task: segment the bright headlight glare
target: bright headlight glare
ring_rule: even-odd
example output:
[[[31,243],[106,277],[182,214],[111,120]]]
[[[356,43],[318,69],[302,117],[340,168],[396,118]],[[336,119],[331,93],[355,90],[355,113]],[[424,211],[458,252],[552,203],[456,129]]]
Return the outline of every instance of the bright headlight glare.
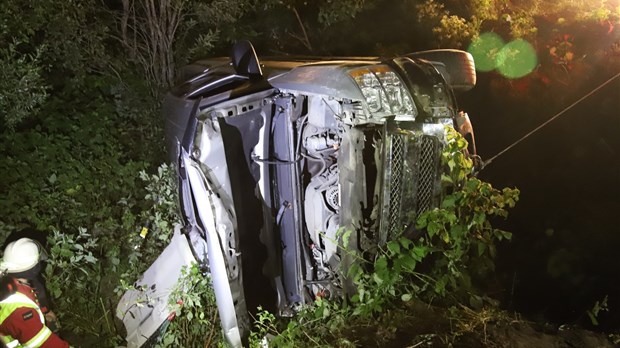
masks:
[[[359,87],[364,97],[370,111],[375,116],[382,117],[392,115],[409,115],[413,117],[417,114],[411,97],[408,91],[397,74],[387,66],[381,65],[352,70],[349,73]]]

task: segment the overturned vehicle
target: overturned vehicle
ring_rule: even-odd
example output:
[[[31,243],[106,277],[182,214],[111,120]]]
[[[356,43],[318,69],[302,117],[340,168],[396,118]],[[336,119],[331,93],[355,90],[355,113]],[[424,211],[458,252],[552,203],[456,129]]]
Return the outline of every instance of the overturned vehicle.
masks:
[[[137,290],[127,292],[117,308],[127,330],[127,342],[130,347],[149,346],[169,317],[169,294],[185,266],[194,261],[203,266],[212,280],[224,335],[230,346],[240,347],[250,328],[250,314],[259,305],[283,316],[292,316],[299,307],[320,297],[337,296],[347,291],[347,281],[341,276],[350,262],[347,251],[370,252],[403,231],[412,230],[419,214],[437,205],[440,199],[441,154],[445,139],[445,126],[457,128],[470,142],[470,153],[475,153],[472,128],[466,113],[458,111],[455,94],[473,88],[476,79],[473,60],[468,53],[456,50],[431,50],[386,59],[375,57],[318,58],[264,57],[259,60],[249,42],[236,43],[230,58],[217,58],[199,61],[186,67],[183,72],[185,80],[168,94],[164,103],[167,144],[170,157],[178,172],[180,205],[183,221],[176,229],[171,243],[137,283]],[[345,246],[340,231],[351,231]],[[134,305],[148,298],[147,306]]]

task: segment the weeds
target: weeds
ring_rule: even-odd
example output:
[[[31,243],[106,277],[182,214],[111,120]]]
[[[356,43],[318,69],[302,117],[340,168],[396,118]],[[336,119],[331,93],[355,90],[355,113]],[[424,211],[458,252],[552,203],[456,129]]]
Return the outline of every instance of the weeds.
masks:
[[[482,305],[482,298],[475,295],[475,287],[469,272],[470,268],[492,270],[492,259],[495,255],[495,242],[512,238],[510,233],[493,228],[488,220],[494,216],[507,217],[507,208],[513,207],[518,199],[518,189],[498,190],[472,176],[473,164],[464,151],[467,145],[464,139],[451,128],[447,128],[447,143],[443,155],[443,161],[447,171],[443,176],[444,196],[441,206],[422,214],[417,221],[417,228],[425,232],[419,239],[411,239],[403,236],[387,242],[371,259],[364,259],[358,254],[349,255],[355,262],[347,269],[342,271],[355,284],[355,292],[352,296],[334,300],[319,298],[313,303],[305,307],[290,321],[279,320],[273,314],[263,311],[259,312],[254,331],[250,337],[251,347],[264,347],[267,338],[271,347],[342,347],[357,346],[355,340],[347,335],[357,327],[363,327],[365,332],[375,332],[374,345],[386,346],[398,339],[397,326],[380,324],[389,315],[402,318],[415,318],[417,313],[412,312],[409,304],[439,299],[443,303],[452,304],[452,312],[457,324],[455,334],[449,337],[439,337],[431,332],[420,332],[409,340],[416,346],[434,341],[452,342],[462,333],[481,330],[486,340],[487,324],[504,318],[499,310]],[[469,300],[475,303],[477,298],[481,305],[479,310],[474,310],[460,303]],[[341,240],[345,246],[351,232],[344,232]],[[341,252],[351,253],[341,246]]]
[[[224,342],[220,328],[218,311],[211,283],[211,279],[200,271],[199,267],[194,263],[191,267],[182,269],[182,275],[170,296],[169,310],[172,314],[169,318],[169,325],[155,346],[156,348],[175,347],[224,347]]]
[[[602,300],[598,301],[595,302],[591,309],[587,310],[586,312],[593,326],[598,326],[598,323],[599,325],[598,318],[600,312],[604,312],[609,311],[608,302],[607,304],[608,298],[607,294]]]

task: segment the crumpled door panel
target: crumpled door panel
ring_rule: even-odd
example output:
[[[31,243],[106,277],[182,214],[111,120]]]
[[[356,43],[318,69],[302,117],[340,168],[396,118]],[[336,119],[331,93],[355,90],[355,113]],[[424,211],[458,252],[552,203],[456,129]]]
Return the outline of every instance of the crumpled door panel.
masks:
[[[117,315],[123,322],[127,331],[127,340],[128,348],[135,348],[140,347],[152,336],[157,332],[160,327],[167,319],[170,314],[169,305],[171,290],[175,287],[184,267],[188,267],[191,263],[196,261],[192,254],[187,238],[181,232],[181,226],[177,225],[170,243],[156,260],[135,284],[135,289],[127,291],[121,299],[117,307]]]

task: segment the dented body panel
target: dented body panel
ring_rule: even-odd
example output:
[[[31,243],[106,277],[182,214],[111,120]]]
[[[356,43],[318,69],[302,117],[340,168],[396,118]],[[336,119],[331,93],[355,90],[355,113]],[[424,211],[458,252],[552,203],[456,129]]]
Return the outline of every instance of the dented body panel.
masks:
[[[463,80],[448,79],[450,70],[472,68],[474,63],[466,52],[449,53],[449,62],[459,61],[462,66],[447,66],[444,62],[423,60],[425,54],[382,59],[376,57],[340,59],[267,59],[259,62],[248,43],[237,48],[231,60],[215,59],[196,62],[185,71],[185,81],[170,92],[164,103],[167,144],[170,160],[177,167],[184,234],[196,262],[209,269],[225,336],[231,347],[241,347],[250,330],[250,315],[260,306],[282,316],[291,316],[302,306],[317,299],[345,295],[353,288],[344,275],[352,262],[351,253],[372,254],[379,246],[402,234],[415,234],[415,218],[440,203],[441,151],[445,142],[445,127],[456,127],[474,135],[469,119],[458,110],[453,89],[448,81],[466,89],[475,83],[475,75]],[[136,319],[126,321],[129,342],[141,328]],[[140,281],[158,283],[157,276],[149,273]],[[345,245],[341,235],[344,230],[351,234]]]

